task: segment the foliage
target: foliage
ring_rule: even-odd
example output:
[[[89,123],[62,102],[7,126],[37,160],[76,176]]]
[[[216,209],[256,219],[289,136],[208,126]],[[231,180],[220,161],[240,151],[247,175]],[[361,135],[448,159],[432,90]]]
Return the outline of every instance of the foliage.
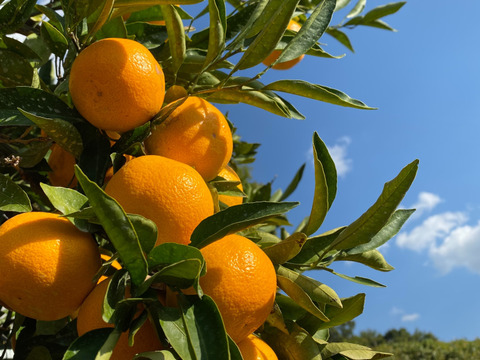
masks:
[[[303,54],[334,60],[339,57],[323,51],[319,39],[326,33],[353,51],[345,29],[366,26],[392,30],[381,18],[399,11],[404,2],[382,5],[366,12],[364,0],[351,4],[349,0],[275,0],[239,1],[209,0],[203,11],[193,16],[188,5],[201,0],[157,0],[53,1],[45,4],[30,0],[0,2],[0,160],[1,177],[0,208],[2,222],[20,212],[35,210],[58,212],[67,216],[82,230],[92,233],[102,250],[120,261],[124,269],[117,271],[110,286],[120,292],[128,279],[134,299],[117,299],[109,291],[105,307],[116,328],[99,330],[77,337],[74,321],[66,320],[44,323],[7,311],[1,334],[6,345],[15,333],[17,345],[16,359],[63,359],[88,358],[102,351],[106,359],[120,331],[129,329],[133,335],[139,324],[128,321],[128,312],[139,302],[143,302],[162,339],[172,347],[144,358],[240,359],[238,351],[225,333],[217,307],[210,297],[184,296],[181,290],[193,286],[201,293],[198,280],[205,270],[205,263],[198,249],[228,234],[239,232],[256,242],[268,255],[276,267],[279,288],[274,311],[257,333],[284,359],[380,359],[390,355],[361,345],[329,342],[329,330],[359,316],[363,310],[365,293],[341,299],[331,287],[305,275],[307,270],[323,270],[364,285],[383,287],[374,280],[337,273],[329,267],[334,261],[355,261],[380,271],[392,270],[377,248],[395,235],[414,210],[396,210],[416,176],[418,160],[405,166],[385,187],[369,209],[349,225],[317,234],[336,196],[337,176],[335,165],[325,145],[316,132],[312,140],[315,169],[314,202],[308,217],[290,235],[285,228],[289,223],[286,213],[299,203],[285,200],[294,192],[302,177],[304,166],[299,169],[286,189],[273,192],[270,184],[261,184],[251,181],[244,166],[253,162],[259,144],[248,144],[234,134],[234,154],[230,164],[241,174],[246,198],[244,204],[223,209],[203,221],[192,234],[190,246],[167,244],[154,248],[156,227],[149,219],[126,213],[117,202],[103,191],[105,173],[112,164],[115,170],[125,162],[124,155],[144,155],[143,141],[153,125],[162,122],[183,99],[167,105],[147,124],[126,133],[111,147],[107,134],[93,127],[74,108],[68,90],[69,71],[77,54],[94,41],[108,37],[133,38],[147,47],[164,69],[167,88],[179,84],[191,94],[215,103],[230,104],[245,103],[287,118],[301,119],[305,117],[281,93],[293,94],[337,105],[369,110],[373,108],[337,89],[301,80],[280,79],[265,85],[259,80],[274,64],[259,70],[258,65],[275,49],[283,50],[276,62],[291,60]],[[52,143],[57,143],[77,158],[75,172],[79,185],[75,190],[48,186],[48,155]],[[167,307],[152,299],[151,290],[166,287],[179,293],[179,308]],[[351,5],[342,23],[331,25],[332,15]],[[285,29],[293,17],[303,26],[297,34]],[[215,187],[222,181],[214,180],[211,184],[213,193],[228,193],[229,188]],[[208,13],[208,28],[197,30],[194,26]],[[10,34],[25,35],[24,41],[13,39]],[[165,26],[149,23],[164,20]],[[108,262],[100,272],[109,272]],[[127,21],[121,16],[131,14]]]

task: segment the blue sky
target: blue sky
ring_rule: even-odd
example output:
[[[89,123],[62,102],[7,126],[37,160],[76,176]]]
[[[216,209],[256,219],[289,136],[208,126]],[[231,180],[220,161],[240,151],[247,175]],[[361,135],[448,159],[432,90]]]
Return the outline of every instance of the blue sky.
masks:
[[[340,171],[337,197],[320,232],[350,223],[367,210],[381,192],[384,183],[392,178],[406,165],[417,158],[421,161],[417,177],[401,207],[419,209],[397,236],[381,249],[387,260],[397,269],[388,273],[380,273],[365,267],[342,263],[334,267],[345,274],[369,277],[388,286],[380,289],[356,285],[323,272],[309,274],[331,286],[344,298],[365,291],[367,295],[364,314],[356,319],[356,330],[371,329],[383,332],[391,328],[405,327],[410,330],[430,331],[444,341],[461,338],[473,339],[480,336],[480,315],[476,300],[480,294],[480,241],[479,142],[480,54],[477,45],[479,1],[468,0],[459,5],[436,0],[411,0],[396,14],[384,19],[399,31],[394,33],[372,28],[358,28],[348,32],[356,52],[351,53],[326,35],[320,40],[331,54],[347,54],[340,60],[306,58],[296,67],[288,71],[270,71],[261,80],[266,83],[282,78],[301,79],[336,88],[379,109],[372,112],[345,108],[296,97],[286,97],[308,118],[303,121],[284,119],[258,109],[246,106],[223,106],[245,140],[262,143],[253,171],[254,178],[264,182],[274,180],[273,188],[285,188],[301,164],[307,162],[307,168],[299,189],[289,198],[302,203],[290,215],[292,222],[297,223],[309,213],[314,184],[311,144],[312,133],[316,130],[330,149]],[[386,2],[371,0],[367,4],[368,10]]]

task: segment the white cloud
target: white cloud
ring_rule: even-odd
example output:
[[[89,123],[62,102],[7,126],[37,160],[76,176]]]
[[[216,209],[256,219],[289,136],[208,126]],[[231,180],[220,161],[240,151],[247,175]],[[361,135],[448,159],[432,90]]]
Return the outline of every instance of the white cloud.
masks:
[[[417,201],[413,206],[412,204],[412,208],[416,209],[414,216],[419,217],[425,212],[427,212],[433,210],[437,205],[443,201],[438,195],[428,192],[422,192],[418,195],[418,199]]]
[[[344,177],[352,168],[352,159],[347,157],[347,151],[348,147],[351,142],[351,138],[347,136],[342,136],[344,137],[339,138],[333,146],[327,146],[328,151],[334,162],[336,167],[338,177]],[[313,160],[313,149],[309,149],[309,150],[306,154],[308,162],[309,161]]]
[[[401,317],[401,321],[404,322],[413,322],[417,320],[420,316],[418,313],[413,313],[411,314],[406,314]]]
[[[432,250],[438,246],[437,242],[441,242],[456,228],[464,224],[468,219],[465,213],[459,212],[446,212],[439,214],[433,215],[429,217],[421,224],[409,232],[402,232],[397,236],[396,243],[399,247],[408,249],[419,252],[426,249]]]

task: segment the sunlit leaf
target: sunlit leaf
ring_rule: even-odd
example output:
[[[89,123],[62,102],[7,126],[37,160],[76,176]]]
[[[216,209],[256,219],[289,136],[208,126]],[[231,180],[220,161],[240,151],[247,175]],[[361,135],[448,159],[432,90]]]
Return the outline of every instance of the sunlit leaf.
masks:
[[[42,22],[41,32],[42,38],[45,42],[45,43],[51,51],[53,53],[57,56],[61,58],[64,56],[68,48],[68,42],[64,34],[55,27],[48,22]]]
[[[327,322],[320,325],[319,329],[329,328],[335,326],[339,325],[351,320],[360,315],[363,311],[365,299],[365,294],[361,293],[352,297],[340,299],[343,305],[343,308],[336,307],[327,305],[325,313],[331,321]]]
[[[185,32],[182,20],[180,16],[176,10],[176,7],[172,5],[162,5],[161,7],[163,15],[166,21],[166,25],[169,41],[168,43],[169,45],[172,61],[172,70],[175,75],[182,64],[186,56]]]
[[[94,359],[99,351],[103,345],[107,340],[109,336],[114,330],[113,328],[103,328],[101,329],[96,329],[88,332],[75,340],[69,347],[64,356],[62,360],[75,360]]]
[[[267,254],[274,264],[282,264],[286,262],[297,255],[300,251],[307,238],[305,234],[301,233],[294,233],[289,237],[282,241],[271,246],[263,248],[266,254]]]
[[[353,46],[350,41],[350,40],[347,35],[343,32],[335,28],[331,27],[329,27],[326,31],[326,33],[330,35],[350,50],[350,51],[354,52],[354,50]]]
[[[383,255],[377,250],[370,250],[358,254],[350,255],[346,254],[336,258],[336,260],[349,261],[357,262],[368,266],[376,270],[381,271],[390,271],[394,269],[391,265],[387,263]]]
[[[88,202],[88,198],[79,192],[75,190],[67,188],[61,187],[56,187],[41,183],[40,185],[45,194],[48,198],[54,207],[58,210],[63,214],[69,214],[78,211]]]
[[[352,18],[360,14],[364,9],[366,5],[366,0],[358,0],[357,2],[350,12],[348,13],[346,17],[348,18]]]

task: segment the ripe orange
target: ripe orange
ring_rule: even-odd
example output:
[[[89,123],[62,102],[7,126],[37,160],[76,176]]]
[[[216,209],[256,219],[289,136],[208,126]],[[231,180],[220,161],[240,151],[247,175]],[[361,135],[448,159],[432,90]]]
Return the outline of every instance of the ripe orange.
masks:
[[[48,321],[60,319],[73,313],[79,306],[94,286],[92,279],[100,267],[101,263],[98,246],[90,235],[79,230],[68,220],[52,213],[38,212],[29,212],[14,216],[0,226],[0,300],[13,310],[31,318]]]
[[[77,183],[77,180],[74,175],[74,166],[76,163],[75,157],[71,153],[67,151],[58,144],[52,144],[51,151],[48,160],[48,164],[52,171],[48,172],[48,177],[51,185],[55,186],[68,187],[76,187]]]
[[[197,225],[204,219],[213,214],[214,208],[212,196],[207,185],[201,176],[191,167],[183,163],[157,155],[147,155],[132,159],[128,162],[116,173],[112,177],[105,189],[106,193],[115,198],[127,213],[139,214],[148,218],[156,223],[158,230],[157,244],[168,242],[174,242],[182,244],[190,244],[190,236]]]
[[[278,360],[277,356],[270,346],[265,342],[253,334],[249,334],[248,337],[237,344],[244,360]]]
[[[281,62],[276,64],[271,68],[278,70],[286,70],[291,68],[301,61],[304,57],[304,54],[296,58],[285,62]],[[263,60],[263,64],[267,66],[271,65],[276,59],[280,56],[281,50],[275,50]],[[291,19],[288,25],[287,29],[297,32],[299,31],[301,27],[299,23]]]
[[[233,340],[237,343],[244,339],[261,325],[262,325],[272,310],[276,292],[276,273],[272,263],[266,254],[252,241],[244,237],[232,234],[214,242],[201,249],[206,262],[207,272],[200,280],[200,284],[204,292],[216,302],[225,324],[226,330]]]
[[[151,322],[147,319],[135,335],[133,347],[128,345],[128,332],[122,333],[115,347],[110,360],[130,360],[138,353],[149,351],[162,350],[163,347]],[[106,323],[102,318],[102,306],[109,282],[110,281],[102,281],[93,289],[80,308],[77,319],[77,330],[79,337],[87,332],[96,329],[108,327],[113,327],[113,324]]]
[[[151,134],[145,141],[146,153],[164,156],[188,164],[196,169],[206,181],[213,179],[231,158],[233,146],[232,134],[224,115],[214,106],[205,100],[197,97],[189,97],[183,104],[176,108],[164,122],[154,128]]]
[[[189,96],[186,90],[186,89],[181,86],[177,85],[173,85],[166,91],[165,96],[165,103],[171,103],[183,97]]]
[[[238,175],[232,168],[227,165],[219,172],[218,176],[222,177],[226,180],[231,181],[241,181]],[[240,196],[219,195],[218,200],[229,206],[232,206],[242,204],[243,200],[244,199]],[[243,191],[243,187],[241,183],[236,186],[239,190]]]
[[[148,49],[136,41],[118,38],[108,38],[96,42],[84,49],[78,56],[73,63],[70,75],[69,86],[74,105],[83,117],[92,124],[101,129],[122,132],[128,131],[149,121],[161,108],[164,99],[165,85],[163,70]]]

